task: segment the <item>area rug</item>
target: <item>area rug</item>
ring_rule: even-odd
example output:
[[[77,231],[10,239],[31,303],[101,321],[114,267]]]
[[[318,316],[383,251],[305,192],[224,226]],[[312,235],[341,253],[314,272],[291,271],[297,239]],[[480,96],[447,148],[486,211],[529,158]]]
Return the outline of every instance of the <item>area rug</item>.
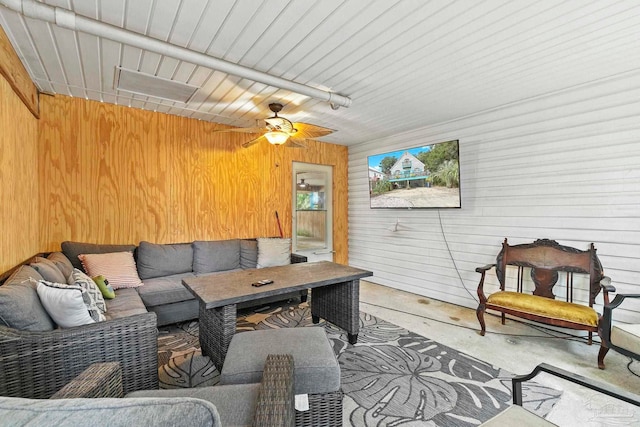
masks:
[[[267,307],[259,312],[239,313],[237,327],[239,331],[288,327],[323,327],[328,334],[341,367],[341,383],[344,394],[344,415],[353,426],[476,426],[507,408],[511,401],[511,373],[366,313],[360,312],[360,331],[357,345],[349,345],[345,332],[329,323],[313,324],[308,303]],[[198,339],[198,322],[194,321],[161,328],[159,338],[159,372],[161,388],[198,387],[217,384],[220,374],[207,356],[201,356]],[[545,417],[559,400],[562,392],[527,381],[522,387],[526,409]]]

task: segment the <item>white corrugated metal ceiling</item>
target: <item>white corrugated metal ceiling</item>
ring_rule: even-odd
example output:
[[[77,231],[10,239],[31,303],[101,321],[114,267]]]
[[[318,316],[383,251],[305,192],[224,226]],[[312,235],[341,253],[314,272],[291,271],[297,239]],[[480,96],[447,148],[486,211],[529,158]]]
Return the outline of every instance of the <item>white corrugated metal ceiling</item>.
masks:
[[[67,9],[81,15],[215,57],[300,83],[348,96],[353,100],[351,107],[332,110],[328,103],[97,36],[71,30],[0,7],[0,21],[39,90],[185,116],[236,126],[254,126],[256,120],[269,116],[268,102],[285,103],[282,115],[294,121],[306,122],[338,130],[320,140],[350,145],[473,114],[513,102],[588,83],[640,69],[640,1],[548,0],[535,1],[417,0],[321,0],[47,0],[42,3]],[[198,87],[187,103],[114,89],[118,67]]]

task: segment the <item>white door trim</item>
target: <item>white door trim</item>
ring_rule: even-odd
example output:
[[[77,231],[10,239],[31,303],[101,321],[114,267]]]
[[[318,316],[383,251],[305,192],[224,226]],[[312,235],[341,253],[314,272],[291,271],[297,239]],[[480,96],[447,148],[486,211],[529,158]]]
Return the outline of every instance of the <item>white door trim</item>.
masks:
[[[333,261],[334,257],[333,242],[333,166],[298,162],[293,162],[291,186],[292,190],[292,249],[295,253],[306,256],[310,262],[325,260]],[[304,172],[318,172],[325,173],[327,178],[325,185],[326,233],[326,248],[322,249],[303,250],[297,249],[297,183],[298,174]]]

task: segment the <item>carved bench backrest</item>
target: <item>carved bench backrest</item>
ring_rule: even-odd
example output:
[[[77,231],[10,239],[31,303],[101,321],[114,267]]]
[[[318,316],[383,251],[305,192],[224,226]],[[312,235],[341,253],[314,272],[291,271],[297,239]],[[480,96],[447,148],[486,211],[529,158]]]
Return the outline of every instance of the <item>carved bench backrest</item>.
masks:
[[[592,306],[601,288],[599,282],[604,276],[602,266],[597,256],[593,243],[591,243],[589,249],[583,251],[572,247],[560,245],[555,241],[547,239],[540,239],[530,244],[509,245],[505,237],[501,250],[496,259],[496,272],[500,285],[501,290],[505,290],[505,275],[507,265],[519,266],[518,279],[520,287],[522,283],[522,267],[531,268],[531,277],[535,285],[533,294],[550,298],[555,298],[552,287],[556,284],[558,277],[558,272],[566,272],[568,284],[567,289],[567,300],[573,300],[573,273],[580,273],[589,275],[590,289],[590,298],[589,305]]]

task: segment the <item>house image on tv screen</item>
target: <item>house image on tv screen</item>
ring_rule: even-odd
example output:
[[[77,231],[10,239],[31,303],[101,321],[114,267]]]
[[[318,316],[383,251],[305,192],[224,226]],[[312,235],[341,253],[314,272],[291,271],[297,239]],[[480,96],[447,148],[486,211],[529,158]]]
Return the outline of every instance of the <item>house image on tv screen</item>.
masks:
[[[460,208],[459,163],[459,155],[458,140],[411,148],[372,156],[368,158],[370,201],[370,208]]]
[[[419,184],[424,183],[428,175],[424,164],[413,155],[407,151],[405,151],[395,164],[390,168],[390,174],[388,178],[390,182],[397,182],[399,183],[404,182],[406,188],[410,187],[410,182],[414,181]]]

